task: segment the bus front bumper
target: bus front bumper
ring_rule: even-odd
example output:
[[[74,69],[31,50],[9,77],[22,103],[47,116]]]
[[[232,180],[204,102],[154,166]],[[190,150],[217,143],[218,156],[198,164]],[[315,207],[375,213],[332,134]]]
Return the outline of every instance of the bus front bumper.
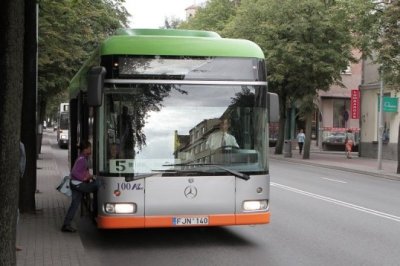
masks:
[[[142,216],[138,217],[126,216],[97,216],[97,224],[98,228],[107,229],[139,228],[183,227],[194,226],[220,226],[239,225],[243,225],[266,224],[270,222],[270,212],[263,212],[261,213],[228,214],[214,215],[200,215],[202,217],[207,217],[206,223],[201,223],[189,224],[191,223],[177,225],[176,220],[183,216],[148,216],[144,217]],[[184,215],[184,217],[200,217],[197,215]]]

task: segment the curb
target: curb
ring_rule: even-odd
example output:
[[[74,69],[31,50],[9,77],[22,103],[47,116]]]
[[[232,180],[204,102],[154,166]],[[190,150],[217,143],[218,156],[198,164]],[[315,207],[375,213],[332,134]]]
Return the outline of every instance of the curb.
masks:
[[[365,170],[356,169],[334,165],[330,165],[326,164],[313,162],[311,161],[307,161],[307,159],[297,159],[285,158],[281,158],[277,156],[270,156],[271,160],[275,160],[286,161],[290,163],[301,164],[324,168],[332,169],[337,170],[367,175],[382,178],[398,181],[400,181],[400,175],[386,173],[382,172],[378,172],[380,170],[374,170],[377,171],[377,172],[373,172]]]

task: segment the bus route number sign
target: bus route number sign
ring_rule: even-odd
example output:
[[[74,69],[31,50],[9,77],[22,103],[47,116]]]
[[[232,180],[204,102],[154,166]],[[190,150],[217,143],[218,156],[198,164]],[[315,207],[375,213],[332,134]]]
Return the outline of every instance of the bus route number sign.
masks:
[[[183,226],[200,225],[208,225],[209,223],[209,218],[206,216],[202,216],[200,217],[173,217],[172,220],[173,225],[178,226]]]
[[[134,160],[132,159],[112,159],[110,160],[109,161],[110,169],[110,173],[134,173]]]

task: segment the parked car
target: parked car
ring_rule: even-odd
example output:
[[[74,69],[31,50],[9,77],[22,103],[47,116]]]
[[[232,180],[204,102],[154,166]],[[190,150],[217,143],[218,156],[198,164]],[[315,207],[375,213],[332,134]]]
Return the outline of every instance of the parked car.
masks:
[[[354,141],[354,136],[352,133],[340,132],[331,132],[327,137],[323,139],[322,144],[322,145],[323,150],[338,150],[343,151],[345,150],[345,146],[346,136],[347,136],[351,137]],[[355,151],[356,146],[356,142],[353,148]]]

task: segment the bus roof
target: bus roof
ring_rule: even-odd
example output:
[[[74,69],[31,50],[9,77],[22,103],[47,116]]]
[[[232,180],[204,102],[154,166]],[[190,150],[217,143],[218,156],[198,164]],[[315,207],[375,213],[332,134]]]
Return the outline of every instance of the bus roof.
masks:
[[[221,38],[217,33],[208,31],[179,30],[161,29],[121,29],[102,43],[100,50],[100,55],[141,55],[182,56],[209,56],[232,57],[264,58],[264,54],[258,45],[248,40]]]
[[[142,36],[148,35],[157,36],[170,36],[203,37],[212,37],[219,38],[221,37],[218,33],[209,31],[195,30],[188,30],[166,29],[129,29],[121,28],[116,31],[114,35],[119,35]]]
[[[99,48],[95,50],[81,68],[72,79],[69,86],[70,98],[75,98],[79,91],[82,85],[86,84],[86,74],[90,67],[100,64],[100,56],[109,55],[175,56],[236,57],[264,59],[264,55],[260,47],[256,44],[247,40],[222,38],[219,34],[209,31],[187,30],[163,29],[118,29],[115,34],[104,41]]]

